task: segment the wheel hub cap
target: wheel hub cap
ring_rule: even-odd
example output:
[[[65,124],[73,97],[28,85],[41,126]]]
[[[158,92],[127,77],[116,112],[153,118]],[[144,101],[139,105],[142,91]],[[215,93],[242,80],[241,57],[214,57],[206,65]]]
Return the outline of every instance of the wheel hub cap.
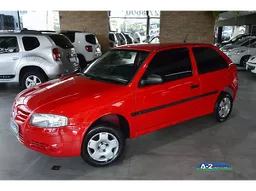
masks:
[[[224,118],[225,117],[229,114],[231,107],[231,102],[229,98],[226,97],[222,99],[219,105],[219,113],[220,117]]]
[[[31,75],[27,77],[25,81],[26,88],[28,88],[41,84],[41,80],[36,76],[35,75]]]
[[[103,151],[107,148],[106,143],[102,142],[104,143],[100,143],[100,147],[99,145],[100,150],[101,150]]]
[[[107,161],[115,159],[117,156],[117,155],[119,148],[119,142],[117,138],[112,134],[107,132],[100,132],[102,133],[98,133],[91,138],[88,143],[87,148],[88,153],[91,158],[96,161],[103,162],[107,162]]]

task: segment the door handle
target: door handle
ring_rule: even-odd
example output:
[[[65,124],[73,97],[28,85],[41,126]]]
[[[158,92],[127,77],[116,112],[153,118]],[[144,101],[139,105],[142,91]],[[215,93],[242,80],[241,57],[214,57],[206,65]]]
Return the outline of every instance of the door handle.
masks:
[[[20,59],[18,58],[20,57],[14,57],[11,59],[16,60]]]
[[[191,89],[199,88],[199,84],[197,84],[189,86],[191,87]]]

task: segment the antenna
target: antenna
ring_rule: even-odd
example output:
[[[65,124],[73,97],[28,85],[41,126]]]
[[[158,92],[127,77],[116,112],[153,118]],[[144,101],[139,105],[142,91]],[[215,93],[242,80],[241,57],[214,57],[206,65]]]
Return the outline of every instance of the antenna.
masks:
[[[184,40],[184,43],[186,43],[187,38],[190,32],[186,35],[186,36]]]

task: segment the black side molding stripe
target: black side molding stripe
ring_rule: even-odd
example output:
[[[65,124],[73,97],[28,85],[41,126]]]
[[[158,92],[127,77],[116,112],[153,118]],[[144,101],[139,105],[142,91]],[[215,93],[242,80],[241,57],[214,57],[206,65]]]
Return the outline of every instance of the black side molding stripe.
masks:
[[[216,90],[211,92],[210,92],[196,96],[182,100],[181,100],[174,102],[163,105],[158,106],[156,107],[143,110],[137,112],[131,113],[132,118],[133,117],[147,113],[155,111],[162,109],[163,109],[173,106],[184,103],[190,101],[198,99],[204,97],[216,94],[217,93],[219,92]]]

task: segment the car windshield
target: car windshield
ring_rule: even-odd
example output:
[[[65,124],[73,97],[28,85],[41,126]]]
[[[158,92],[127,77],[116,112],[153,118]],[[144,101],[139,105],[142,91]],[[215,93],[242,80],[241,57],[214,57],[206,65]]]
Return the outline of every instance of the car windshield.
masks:
[[[242,39],[243,39],[247,36],[241,35],[238,35],[234,37],[230,40],[231,42],[240,41]],[[242,36],[243,36],[245,37],[243,38]]]
[[[245,47],[251,48],[255,48],[256,46],[256,41],[253,41],[255,42],[251,43]]]
[[[242,44],[250,40],[250,37],[246,37],[248,38],[244,38],[235,42],[234,44],[237,45]]]
[[[242,44],[240,45],[245,46],[249,46],[255,42],[256,42],[256,38],[252,38],[248,40]]]
[[[145,51],[129,50],[111,50],[90,65],[83,73],[86,77],[96,80],[104,81],[112,83],[123,84],[127,85],[132,79],[135,74],[146,58],[149,54],[150,53]]]

